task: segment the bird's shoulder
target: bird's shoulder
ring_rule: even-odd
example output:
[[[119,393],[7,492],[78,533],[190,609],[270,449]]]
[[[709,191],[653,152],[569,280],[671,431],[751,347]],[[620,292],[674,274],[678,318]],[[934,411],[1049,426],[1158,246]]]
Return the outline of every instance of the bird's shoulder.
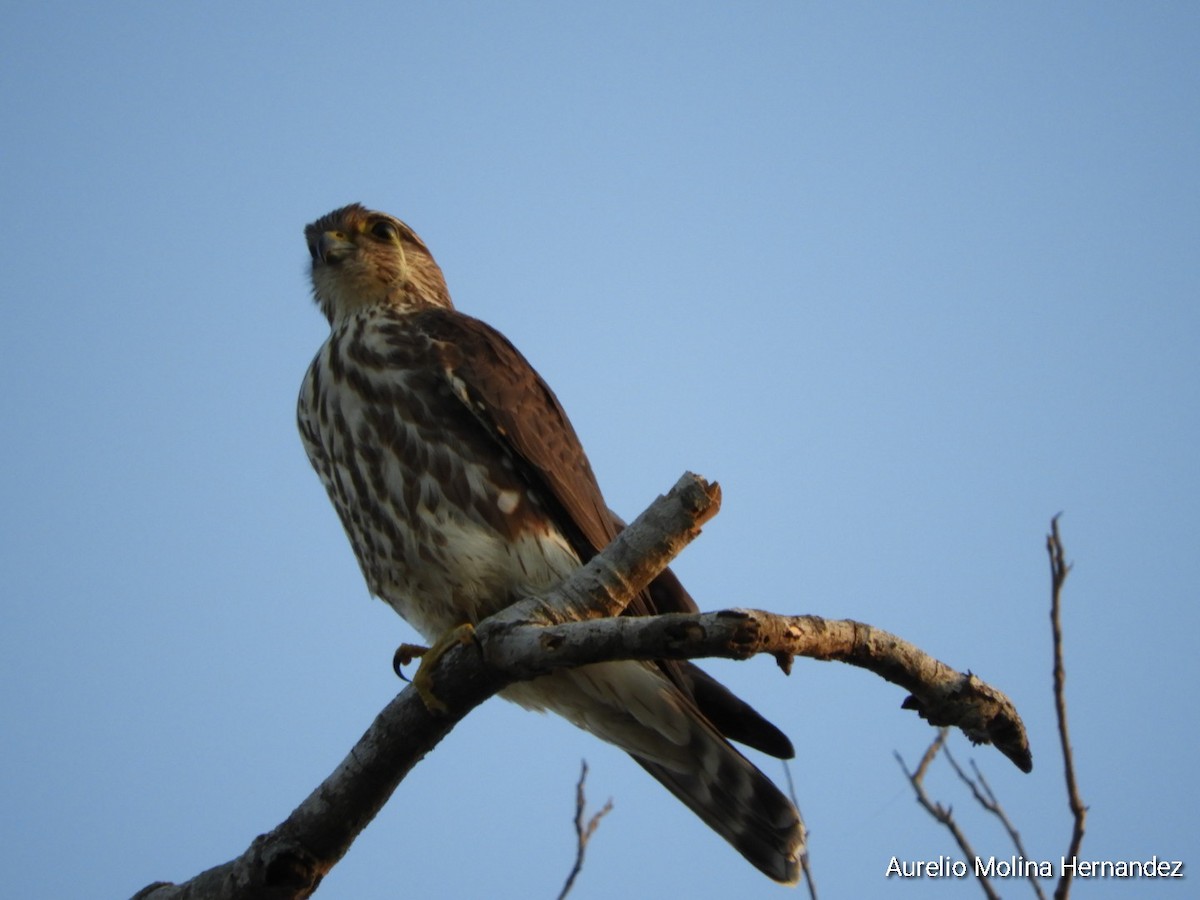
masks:
[[[502,333],[485,322],[452,309],[437,308],[383,318],[373,326],[389,348],[384,352],[407,365],[419,365],[427,372],[433,372],[489,434],[497,449],[511,456],[545,506],[550,507],[583,558],[588,558],[607,544],[617,532],[580,439],[557,396],[524,355]]]

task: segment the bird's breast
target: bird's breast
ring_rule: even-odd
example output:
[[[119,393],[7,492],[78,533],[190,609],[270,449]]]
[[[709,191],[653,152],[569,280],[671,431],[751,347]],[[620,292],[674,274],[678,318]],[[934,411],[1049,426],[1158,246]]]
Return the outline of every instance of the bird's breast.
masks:
[[[391,605],[430,641],[462,622],[474,623],[523,596],[556,584],[580,563],[565,537],[554,527],[506,454],[459,399],[435,360],[422,354],[419,342],[410,347],[392,337],[386,345],[372,345],[369,332],[346,331],[334,334],[318,354],[305,379],[298,406],[299,426],[307,451],[339,515],[371,591]]]

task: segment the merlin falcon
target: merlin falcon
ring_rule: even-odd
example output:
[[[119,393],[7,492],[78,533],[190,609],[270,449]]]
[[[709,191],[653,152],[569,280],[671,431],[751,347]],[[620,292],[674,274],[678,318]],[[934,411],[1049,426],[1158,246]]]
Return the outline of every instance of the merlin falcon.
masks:
[[[394,217],[353,204],[323,216],[305,228],[314,298],[332,329],[305,375],[298,403],[298,425],[309,458],[330,496],[372,593],[387,602],[427,640],[435,643],[460,625],[476,623],[519,599],[547,591],[604,548],[623,526],[607,506],[577,435],[555,395],[520,352],[495,329],[454,309],[440,267],[415,232]],[[728,742],[734,740],[781,759],[794,755],[790,739],[693,663],[617,661],[559,671],[505,689],[503,696],[529,709],[550,711],[622,749],[759,869],[778,882],[796,883],[806,834],[797,810],[772,782]],[[628,615],[697,611],[697,605],[667,569],[629,606]]]

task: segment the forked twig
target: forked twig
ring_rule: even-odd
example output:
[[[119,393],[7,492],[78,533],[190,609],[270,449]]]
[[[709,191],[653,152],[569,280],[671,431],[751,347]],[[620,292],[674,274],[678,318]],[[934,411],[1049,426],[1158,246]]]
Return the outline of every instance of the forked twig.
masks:
[[[613,807],[611,797],[601,809],[585,822],[586,803],[585,786],[588,769],[586,759],[581,764],[581,772],[576,789],[576,806],[574,824],[577,837],[577,846],[574,864],[557,899],[562,900],[567,896],[583,866],[587,845],[598,826],[600,821]]]
[[[964,859],[975,860],[976,856],[975,852],[953,817],[952,809],[930,799],[925,790],[923,782],[926,772],[946,740],[948,729],[943,727],[923,756],[915,772],[909,772],[899,752],[895,753],[896,758],[915,791],[919,804],[937,821],[944,825],[950,832],[963,854]],[[999,896],[992,887],[986,875],[975,870],[976,877],[989,900],[999,900]]]
[[[1061,620],[1062,587],[1072,567],[1066,562],[1056,516],[1051,519],[1051,530],[1046,543],[1051,569],[1051,617],[1053,648],[1053,693],[1064,765],[1069,807],[1073,817],[1073,828],[1066,860],[1077,859],[1085,830],[1087,808],[1080,798],[1068,728],[1065,692],[1066,673],[1063,658],[1063,634]],[[1021,857],[1028,857],[1018,831],[1012,824],[978,766],[971,761],[974,778],[963,771],[947,747],[945,753],[947,761],[981,807],[999,818]],[[915,773],[906,772],[921,804],[934,818],[948,828],[967,858],[975,857],[953,819],[950,809],[930,800],[923,789],[924,773],[944,743],[946,732],[944,728],[927,751]],[[1054,892],[1054,900],[1067,900],[1075,867],[1064,865]],[[1026,874],[1039,900],[1045,897],[1035,869],[1028,868]],[[979,874],[980,882],[989,897],[996,897],[984,875]]]
[[[980,806],[997,817],[1010,837],[1018,853],[1023,858],[1029,858],[1020,835],[1009,819],[984,776],[974,761],[970,763],[974,778],[966,774],[956,761],[947,745],[944,749],[946,759],[959,778],[970,790],[973,796]],[[1035,869],[1031,866],[1026,873],[1037,897],[1041,900],[1045,897]]]

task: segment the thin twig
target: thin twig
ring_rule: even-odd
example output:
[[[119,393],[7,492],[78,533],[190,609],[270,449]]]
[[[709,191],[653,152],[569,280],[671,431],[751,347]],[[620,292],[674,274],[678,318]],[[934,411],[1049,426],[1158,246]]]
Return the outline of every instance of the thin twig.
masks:
[[[963,783],[969,788],[972,794],[981,807],[998,818],[1007,832],[1020,856],[1025,859],[1029,858],[1020,835],[1007,816],[975,762],[971,760],[971,767],[975,777],[974,779],[963,771],[951,753],[948,744],[944,749],[945,758]],[[1044,894],[1034,867],[1030,867],[1027,875],[1035,893],[1039,900],[1044,900]]]
[[[800,863],[804,878],[805,883],[808,889],[811,900],[817,900],[817,891],[810,864],[809,856],[806,851],[800,858]]]
[[[1061,617],[1061,590],[1071,567],[1065,560],[1065,553],[1059,536],[1058,523],[1059,515],[1051,519],[1051,532],[1046,538],[1052,578],[1052,595],[1051,616],[1054,660],[1053,679],[1055,706],[1063,756],[1069,807],[1073,817],[1073,831],[1066,859],[1074,860],[1078,855],[1084,834],[1087,809],[1080,797],[1076,780],[1073,753],[1069,736],[1065,692],[1066,675],[1063,660],[1063,647]],[[1064,867],[1054,893],[1055,900],[1066,900],[1069,894],[1073,868]]]
[[[577,837],[577,846],[575,862],[557,899],[562,900],[567,896],[583,866],[587,844],[604,816],[611,811],[613,805],[611,797],[598,812],[585,822],[584,818],[586,809],[585,784],[588,771],[587,761],[583,760],[579,779],[576,789],[576,806],[574,824]]]
[[[947,728],[941,728],[937,736],[925,753],[915,772],[909,772],[902,758],[898,752],[894,754],[915,792],[919,803],[934,819],[944,825],[950,832],[966,859],[972,860],[976,859],[976,854],[953,818],[952,809],[930,799],[924,788],[923,780],[928,768],[945,742],[948,732]],[[999,895],[995,892],[986,876],[976,871],[976,876],[985,895],[991,900],[999,900]]]
[[[806,846],[800,858],[800,864],[810,900],[817,900],[818,896],[814,878],[812,872],[808,851]],[[799,811],[800,807],[790,766],[787,760],[782,760],[782,766],[785,776],[787,790],[786,792],[794,807]],[[806,838],[812,838],[809,832]]]

